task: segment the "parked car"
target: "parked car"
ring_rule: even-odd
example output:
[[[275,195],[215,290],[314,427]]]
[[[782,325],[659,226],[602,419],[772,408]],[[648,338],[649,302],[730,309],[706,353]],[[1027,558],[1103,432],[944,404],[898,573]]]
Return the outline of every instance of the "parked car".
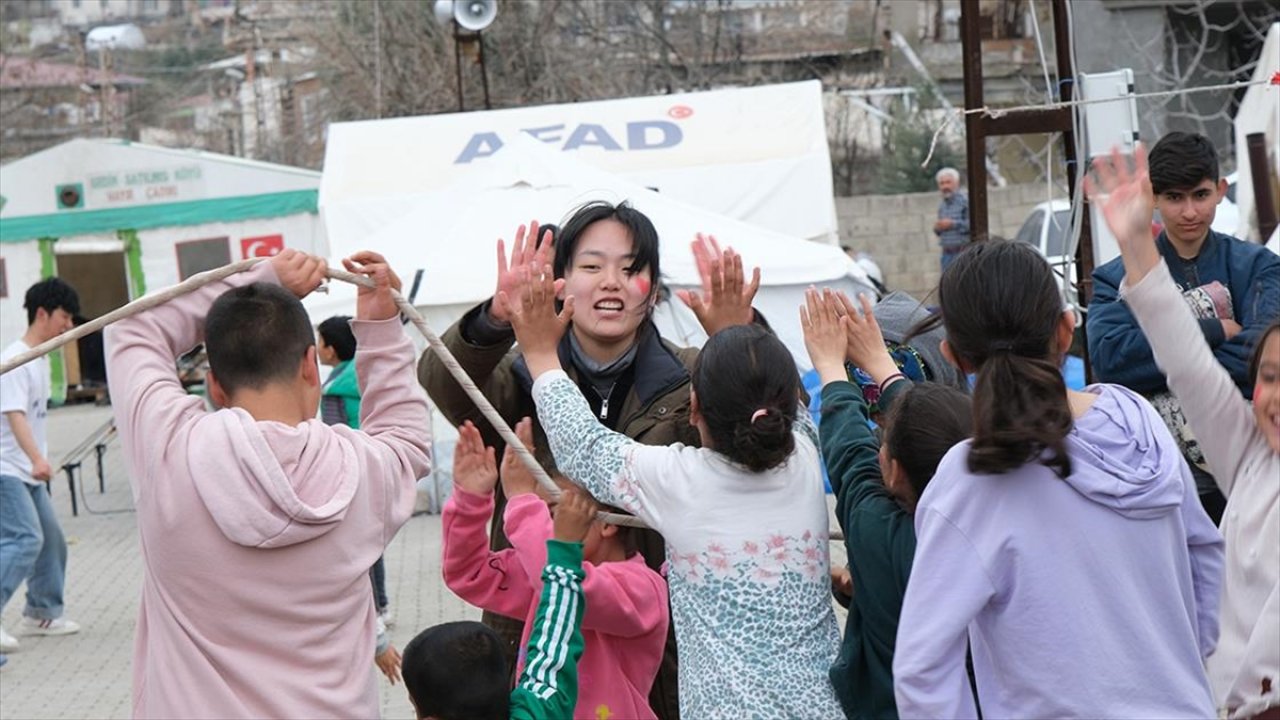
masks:
[[[1015,241],[1027,243],[1039,251],[1053,268],[1065,301],[1073,308],[1078,308],[1078,297],[1076,289],[1076,269],[1074,257],[1067,254],[1067,248],[1070,238],[1070,203],[1065,200],[1054,200],[1041,203],[1035,206],[1014,237]]]

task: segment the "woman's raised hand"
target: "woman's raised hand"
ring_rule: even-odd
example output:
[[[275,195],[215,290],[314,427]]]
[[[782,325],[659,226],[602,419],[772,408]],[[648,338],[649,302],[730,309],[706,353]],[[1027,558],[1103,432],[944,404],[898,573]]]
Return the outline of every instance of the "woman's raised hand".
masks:
[[[505,241],[500,238],[497,243],[497,284],[490,308],[490,314],[493,320],[503,323],[509,323],[510,319],[506,311],[497,300],[499,294],[505,291],[511,296],[516,296],[519,283],[519,269],[534,264],[540,267],[551,263],[554,255],[554,237],[550,229],[544,232],[539,244],[538,239],[539,223],[535,220],[530,222],[526,235],[526,225],[520,225],[515,233],[513,246],[509,262],[506,254]]]

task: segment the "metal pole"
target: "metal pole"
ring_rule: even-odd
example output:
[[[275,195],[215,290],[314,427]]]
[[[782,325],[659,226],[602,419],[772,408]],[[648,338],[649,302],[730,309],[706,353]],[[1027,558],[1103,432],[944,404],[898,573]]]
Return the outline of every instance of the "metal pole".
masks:
[[[965,115],[966,143],[966,154],[970,208],[970,229],[972,241],[985,241],[989,236],[986,158],[984,116],[978,112]],[[964,76],[964,98],[966,111],[984,106],[982,54],[979,24],[979,0],[962,0],[960,22]]]
[[[1269,240],[1277,225],[1277,212],[1267,165],[1267,154],[1265,133],[1250,133],[1246,136],[1247,150],[1251,172],[1259,232],[1259,242],[1264,244]]]
[[[461,44],[459,28],[455,20],[453,23],[453,34],[455,49],[456,86],[459,112],[464,112],[464,100],[461,62],[462,62]]]
[[[481,32],[476,32],[476,41],[479,47],[479,53],[478,57],[481,70],[485,109],[487,110],[491,109],[489,86],[487,75],[483,36]]]

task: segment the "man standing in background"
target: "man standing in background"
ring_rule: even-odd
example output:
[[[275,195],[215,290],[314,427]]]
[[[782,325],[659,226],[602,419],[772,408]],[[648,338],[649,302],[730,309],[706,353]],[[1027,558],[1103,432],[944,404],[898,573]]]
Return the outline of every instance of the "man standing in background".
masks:
[[[62,635],[78,632],[80,625],[63,617],[63,596],[68,548],[51,503],[48,486],[53,470],[47,458],[46,417],[50,391],[50,371],[47,357],[41,357],[0,376],[0,577],[0,610],[25,580],[27,584],[26,605],[18,631],[23,634]],[[59,278],[50,278],[34,284],[26,293],[24,303],[29,321],[27,332],[0,352],[0,361],[10,359],[73,328],[73,317],[80,312],[77,291]],[[0,627],[0,653],[18,650],[19,642]],[[0,654],[0,666],[6,658]]]
[[[960,181],[960,173],[955,168],[947,167],[938,171],[935,178],[942,200],[938,208],[937,219],[934,225],[934,233],[938,236],[941,249],[941,266],[944,271],[959,253],[963,251],[970,241],[969,209],[967,195],[959,189]]]

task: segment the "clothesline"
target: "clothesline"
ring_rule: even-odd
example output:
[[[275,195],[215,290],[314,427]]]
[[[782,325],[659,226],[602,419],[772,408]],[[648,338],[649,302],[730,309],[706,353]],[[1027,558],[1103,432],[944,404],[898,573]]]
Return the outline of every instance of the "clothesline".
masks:
[[[948,113],[933,135],[927,156],[919,167],[926,168],[933,157],[939,137],[957,118],[978,114],[994,119],[1013,113],[1031,111],[1055,110],[1102,103],[1193,94],[1197,93],[1238,89],[1261,85],[1280,86],[1280,71],[1278,71],[1269,79],[1244,81],[1214,85],[1130,94],[1125,96],[1076,100],[995,108],[986,105],[977,108],[957,109]]]

